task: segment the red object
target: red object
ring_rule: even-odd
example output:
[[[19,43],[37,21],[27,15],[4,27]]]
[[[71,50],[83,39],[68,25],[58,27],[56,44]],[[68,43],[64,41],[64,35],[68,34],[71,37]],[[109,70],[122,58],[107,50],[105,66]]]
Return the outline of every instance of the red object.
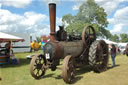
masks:
[[[44,43],[48,42],[46,41],[48,40],[43,40]]]

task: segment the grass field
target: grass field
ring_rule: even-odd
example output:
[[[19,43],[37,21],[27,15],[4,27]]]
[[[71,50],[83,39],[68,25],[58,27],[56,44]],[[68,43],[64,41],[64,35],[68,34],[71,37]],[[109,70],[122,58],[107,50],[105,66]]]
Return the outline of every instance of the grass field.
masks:
[[[20,58],[20,64],[18,65],[4,65],[0,67],[0,77],[2,77],[2,81],[0,81],[0,85],[66,85],[64,81],[63,80],[60,75],[61,75],[61,69],[58,69],[55,71],[48,70],[43,78],[39,80],[35,80],[30,74],[29,70],[29,66],[30,60],[26,59],[26,55],[28,55],[31,53],[18,53],[14,55],[18,58]],[[116,62],[117,66],[113,68],[110,68],[111,66],[111,58],[109,59],[109,69],[106,71],[102,73],[94,73],[89,67],[78,69],[77,68],[77,73],[76,80],[73,85],[128,85],[128,57],[127,57],[124,55],[118,55],[116,58]]]

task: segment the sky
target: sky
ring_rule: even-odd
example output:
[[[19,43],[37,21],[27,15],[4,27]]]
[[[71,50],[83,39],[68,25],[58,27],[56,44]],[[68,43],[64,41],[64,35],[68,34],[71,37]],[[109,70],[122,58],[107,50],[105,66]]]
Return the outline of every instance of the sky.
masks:
[[[49,12],[48,3],[54,2],[55,4],[56,2],[56,29],[58,29],[58,25],[62,25],[62,16],[64,16],[66,14],[71,13],[72,15],[76,15],[78,12],[80,5],[86,1],[87,0],[0,0],[0,31],[3,32],[8,32],[25,33],[29,33],[29,34],[38,36],[43,35],[48,35],[50,31],[49,18]],[[128,0],[95,0],[96,3],[100,6],[104,8],[108,16],[107,17],[108,23],[109,21],[108,27],[104,28],[111,31],[110,32],[113,34],[127,33],[128,35]]]

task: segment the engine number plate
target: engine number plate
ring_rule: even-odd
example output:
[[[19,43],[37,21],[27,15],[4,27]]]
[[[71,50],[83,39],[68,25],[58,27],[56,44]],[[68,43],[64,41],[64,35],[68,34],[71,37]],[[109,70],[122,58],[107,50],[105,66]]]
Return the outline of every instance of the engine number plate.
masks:
[[[50,57],[49,53],[47,53],[45,54],[46,58],[46,59],[50,59]]]

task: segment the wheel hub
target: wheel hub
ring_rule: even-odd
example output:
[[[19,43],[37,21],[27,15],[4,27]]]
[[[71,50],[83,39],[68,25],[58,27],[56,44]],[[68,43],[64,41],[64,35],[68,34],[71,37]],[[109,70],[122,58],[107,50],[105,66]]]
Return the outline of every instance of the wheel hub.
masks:
[[[37,64],[37,69],[41,69],[42,68],[42,64]]]

